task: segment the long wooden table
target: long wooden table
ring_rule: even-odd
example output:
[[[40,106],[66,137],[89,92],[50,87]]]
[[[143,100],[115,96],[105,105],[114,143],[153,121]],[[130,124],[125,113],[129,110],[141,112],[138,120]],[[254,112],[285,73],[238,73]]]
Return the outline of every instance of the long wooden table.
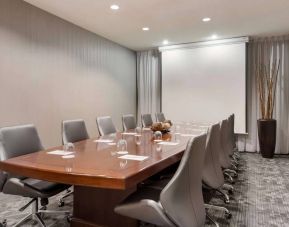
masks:
[[[74,185],[74,199],[73,214],[71,226],[97,226],[124,227],[137,226],[137,221],[118,215],[113,212],[114,207],[127,196],[136,190],[137,185],[144,180],[177,162],[181,159],[183,152],[190,137],[181,137],[178,145],[171,146],[167,145],[162,145],[162,151],[156,151],[156,144],[153,140],[153,135],[151,131],[143,131],[141,135],[141,145],[135,144],[135,136],[118,133],[113,136],[100,137],[103,139],[111,139],[116,142],[122,137],[127,140],[129,154],[149,156],[149,158],[143,161],[125,160],[118,158],[120,155],[116,154],[116,145],[94,142],[95,138],[75,143],[74,154],[75,158],[65,160],[62,156],[49,154],[46,152],[56,150],[63,150],[62,146],[10,159],[0,163],[0,169],[9,172],[29,177],[50,181]],[[172,140],[170,134],[163,135],[163,140]]]

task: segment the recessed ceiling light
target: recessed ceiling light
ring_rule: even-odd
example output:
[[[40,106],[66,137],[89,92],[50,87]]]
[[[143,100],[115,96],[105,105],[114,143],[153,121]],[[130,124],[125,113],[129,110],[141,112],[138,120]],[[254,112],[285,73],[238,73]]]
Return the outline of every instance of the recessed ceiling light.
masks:
[[[143,27],[142,30],[144,31],[148,31],[149,29],[149,27]]]
[[[213,39],[217,39],[218,37],[218,35],[216,34],[214,34],[209,38]]]
[[[119,6],[114,4],[109,7],[113,10],[118,10],[119,8]]]
[[[202,19],[203,22],[207,22],[211,21],[211,18],[207,17],[206,17]]]
[[[167,45],[169,43],[168,40],[163,40],[163,45]]]

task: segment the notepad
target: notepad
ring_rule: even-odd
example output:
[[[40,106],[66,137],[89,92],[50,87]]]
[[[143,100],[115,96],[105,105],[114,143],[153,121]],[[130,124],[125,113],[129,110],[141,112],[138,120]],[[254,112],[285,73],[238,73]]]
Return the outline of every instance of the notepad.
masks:
[[[128,154],[128,151],[120,151],[116,152],[116,153],[121,155]]]
[[[130,160],[140,161],[144,161],[144,160],[148,159],[148,156],[133,155],[124,155],[117,158],[123,159]]]
[[[64,159],[70,159],[75,158],[75,155],[66,155],[61,157]]]
[[[113,141],[114,140],[104,139],[97,139],[99,140],[94,140],[94,142],[101,143],[112,143]]]
[[[137,135],[137,133],[133,132],[124,132],[121,134],[126,135]]]
[[[186,137],[194,137],[198,135],[193,134],[181,134],[181,136]]]
[[[172,146],[180,144],[177,142],[172,142],[162,141],[164,142],[160,142],[157,144],[166,145],[171,145]]]
[[[58,155],[64,156],[65,155],[70,155],[74,153],[75,152],[60,150],[54,150],[56,151],[51,151],[47,152],[47,154]]]

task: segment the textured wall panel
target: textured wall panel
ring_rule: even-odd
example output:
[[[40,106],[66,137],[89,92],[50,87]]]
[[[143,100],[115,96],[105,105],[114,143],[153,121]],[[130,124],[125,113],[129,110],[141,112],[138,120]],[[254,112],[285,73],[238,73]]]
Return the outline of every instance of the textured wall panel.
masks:
[[[87,123],[88,129],[91,136],[97,135],[95,119],[99,115],[111,115],[118,128],[121,129],[121,114],[136,112],[136,57],[134,52],[119,45],[78,27],[19,0],[0,0],[0,102],[1,106],[0,113],[0,127],[24,123],[35,123],[45,146],[53,146],[61,143],[60,125],[63,119],[83,118]]]

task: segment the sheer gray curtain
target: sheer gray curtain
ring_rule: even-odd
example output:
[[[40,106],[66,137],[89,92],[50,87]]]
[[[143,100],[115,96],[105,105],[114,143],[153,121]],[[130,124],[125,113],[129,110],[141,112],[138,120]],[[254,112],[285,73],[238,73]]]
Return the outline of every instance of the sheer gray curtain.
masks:
[[[137,53],[137,77],[138,99],[138,122],[140,122],[140,117],[142,113],[151,113],[154,119],[155,113],[160,111],[161,99],[161,84],[160,61],[160,53],[156,50],[150,50],[146,51],[141,51]]]
[[[260,113],[258,96],[255,76],[256,66],[261,63],[267,63],[273,59],[280,59],[280,68],[276,91],[276,104],[274,113],[274,117],[277,121],[277,140],[275,153],[284,154],[289,154],[289,80],[289,36],[283,36],[281,37],[259,38],[252,39],[249,43],[248,54],[248,66],[249,72],[247,84],[248,93],[247,97],[248,109],[248,125],[249,141],[248,139],[246,150],[251,151],[259,151],[257,128],[257,119],[260,118]]]

